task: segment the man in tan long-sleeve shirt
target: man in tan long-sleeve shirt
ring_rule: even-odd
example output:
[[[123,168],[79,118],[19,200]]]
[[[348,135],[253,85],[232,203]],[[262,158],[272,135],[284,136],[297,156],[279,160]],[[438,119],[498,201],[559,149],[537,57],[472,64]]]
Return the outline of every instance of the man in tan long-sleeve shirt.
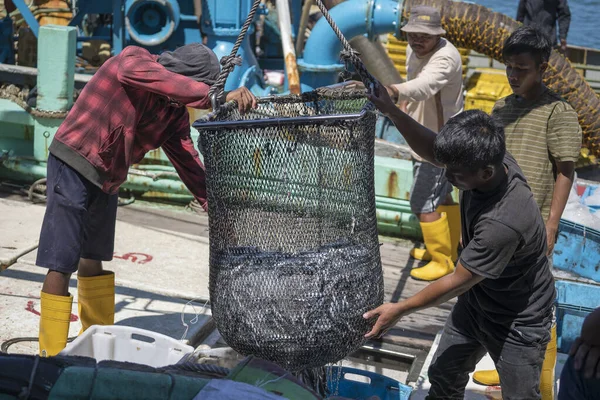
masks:
[[[387,87],[388,91],[397,102],[406,103],[407,114],[421,124],[437,133],[446,121],[463,110],[462,63],[459,52],[452,44],[440,36],[446,33],[441,26],[441,19],[439,11],[431,7],[419,6],[411,10],[409,21],[402,29],[407,35],[409,45],[407,49],[407,82]],[[458,207],[451,199],[452,186],[445,178],[443,170],[423,161],[413,151],[414,177],[410,200],[412,210],[420,219],[426,250],[414,248],[410,255],[419,260],[431,260],[427,265],[412,270],[411,274],[414,278],[428,281],[437,279],[452,272],[457,258],[457,249],[460,236],[460,216]]]

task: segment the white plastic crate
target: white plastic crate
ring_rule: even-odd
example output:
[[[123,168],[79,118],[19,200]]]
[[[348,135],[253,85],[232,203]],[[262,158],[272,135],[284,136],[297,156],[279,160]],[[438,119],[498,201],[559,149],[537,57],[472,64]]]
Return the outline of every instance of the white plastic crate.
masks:
[[[89,328],[66,347],[59,355],[85,356],[94,358],[98,361],[109,360],[129,362],[147,365],[153,367],[160,367],[177,363],[186,355],[194,351],[193,347],[186,345],[175,339],[155,332],[128,326],[106,326],[94,325]]]

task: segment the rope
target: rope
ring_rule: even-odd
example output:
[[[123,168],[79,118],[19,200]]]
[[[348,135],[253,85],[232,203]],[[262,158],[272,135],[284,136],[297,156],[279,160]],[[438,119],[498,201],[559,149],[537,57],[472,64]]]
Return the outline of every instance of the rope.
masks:
[[[215,84],[209,89],[209,96],[213,104],[213,109],[218,108],[220,104],[218,103],[224,92],[224,86],[229,74],[232,72],[236,65],[240,66],[242,63],[241,57],[236,55],[254,18],[256,12],[262,0],[254,0],[254,3],[233,47],[229,56],[225,56],[219,61],[223,67]]]
[[[37,342],[39,341],[39,337],[17,337],[19,338],[15,338],[7,340],[1,344],[0,349],[0,353],[4,353],[8,354],[8,350],[12,345],[23,342]],[[67,339],[67,343],[69,343],[73,341],[77,337],[71,337]]]
[[[30,91],[25,89],[21,89],[14,85],[10,84],[4,84],[0,86],[0,98],[9,100],[13,102],[35,117],[44,118],[64,119],[68,113],[68,111],[49,111],[32,108],[25,99]],[[74,95],[74,99],[79,94],[75,90]]]
[[[321,0],[315,0],[316,3],[323,15],[330,25],[336,35],[342,44],[343,48],[340,54],[341,58],[346,64],[346,73],[349,69],[349,65],[354,66],[362,81],[368,89],[377,85],[377,81],[368,71],[360,59],[359,54],[356,50],[354,50],[338,27]],[[342,77],[347,80],[347,74]]]

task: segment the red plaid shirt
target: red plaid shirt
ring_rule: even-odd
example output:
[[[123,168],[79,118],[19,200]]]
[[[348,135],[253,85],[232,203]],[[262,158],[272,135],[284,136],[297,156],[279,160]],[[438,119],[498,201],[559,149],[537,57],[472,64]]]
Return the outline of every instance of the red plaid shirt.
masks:
[[[205,203],[206,195],[204,167],[199,158],[190,136],[189,113],[184,105],[195,108],[208,108],[210,103],[208,95],[209,86],[181,75],[170,72],[156,61],[156,57],[143,48],[130,46],[104,64],[87,84],[55,135],[50,151],[109,194],[117,193],[120,185],[127,179],[128,169],[132,164],[139,163],[147,152],[161,147],[175,168],[183,182],[201,204]]]

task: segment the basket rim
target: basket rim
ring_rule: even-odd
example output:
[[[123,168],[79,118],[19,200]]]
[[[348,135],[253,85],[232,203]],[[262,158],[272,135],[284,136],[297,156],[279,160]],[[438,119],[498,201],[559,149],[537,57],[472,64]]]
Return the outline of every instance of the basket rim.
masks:
[[[258,126],[263,127],[296,125],[294,126],[302,125],[300,126],[317,124],[325,126],[342,122],[349,122],[356,121],[361,119],[371,111],[367,109],[363,109],[358,113],[306,116],[286,118],[271,118],[231,121],[213,121],[202,119],[195,121],[192,126],[199,131],[205,130],[212,131],[210,130],[230,129],[254,127]]]
[[[225,127],[230,128],[253,126],[270,126],[277,125],[286,126],[291,124],[298,125],[306,125],[317,123],[324,125],[326,121],[338,122],[343,119],[348,120],[357,120],[364,116],[366,112],[376,110],[373,104],[367,100],[360,113],[351,113],[328,115],[276,118],[249,119],[234,121],[220,121],[221,117],[237,108],[237,104],[233,101],[225,103],[220,108],[197,120],[191,126],[199,131],[206,130],[214,130]],[[299,95],[286,95],[261,97],[257,99],[258,104],[275,103],[285,104],[304,103],[314,103],[325,100],[351,100],[366,99],[366,92],[354,90],[331,90],[325,91],[319,90],[315,90],[310,92],[305,92]]]

